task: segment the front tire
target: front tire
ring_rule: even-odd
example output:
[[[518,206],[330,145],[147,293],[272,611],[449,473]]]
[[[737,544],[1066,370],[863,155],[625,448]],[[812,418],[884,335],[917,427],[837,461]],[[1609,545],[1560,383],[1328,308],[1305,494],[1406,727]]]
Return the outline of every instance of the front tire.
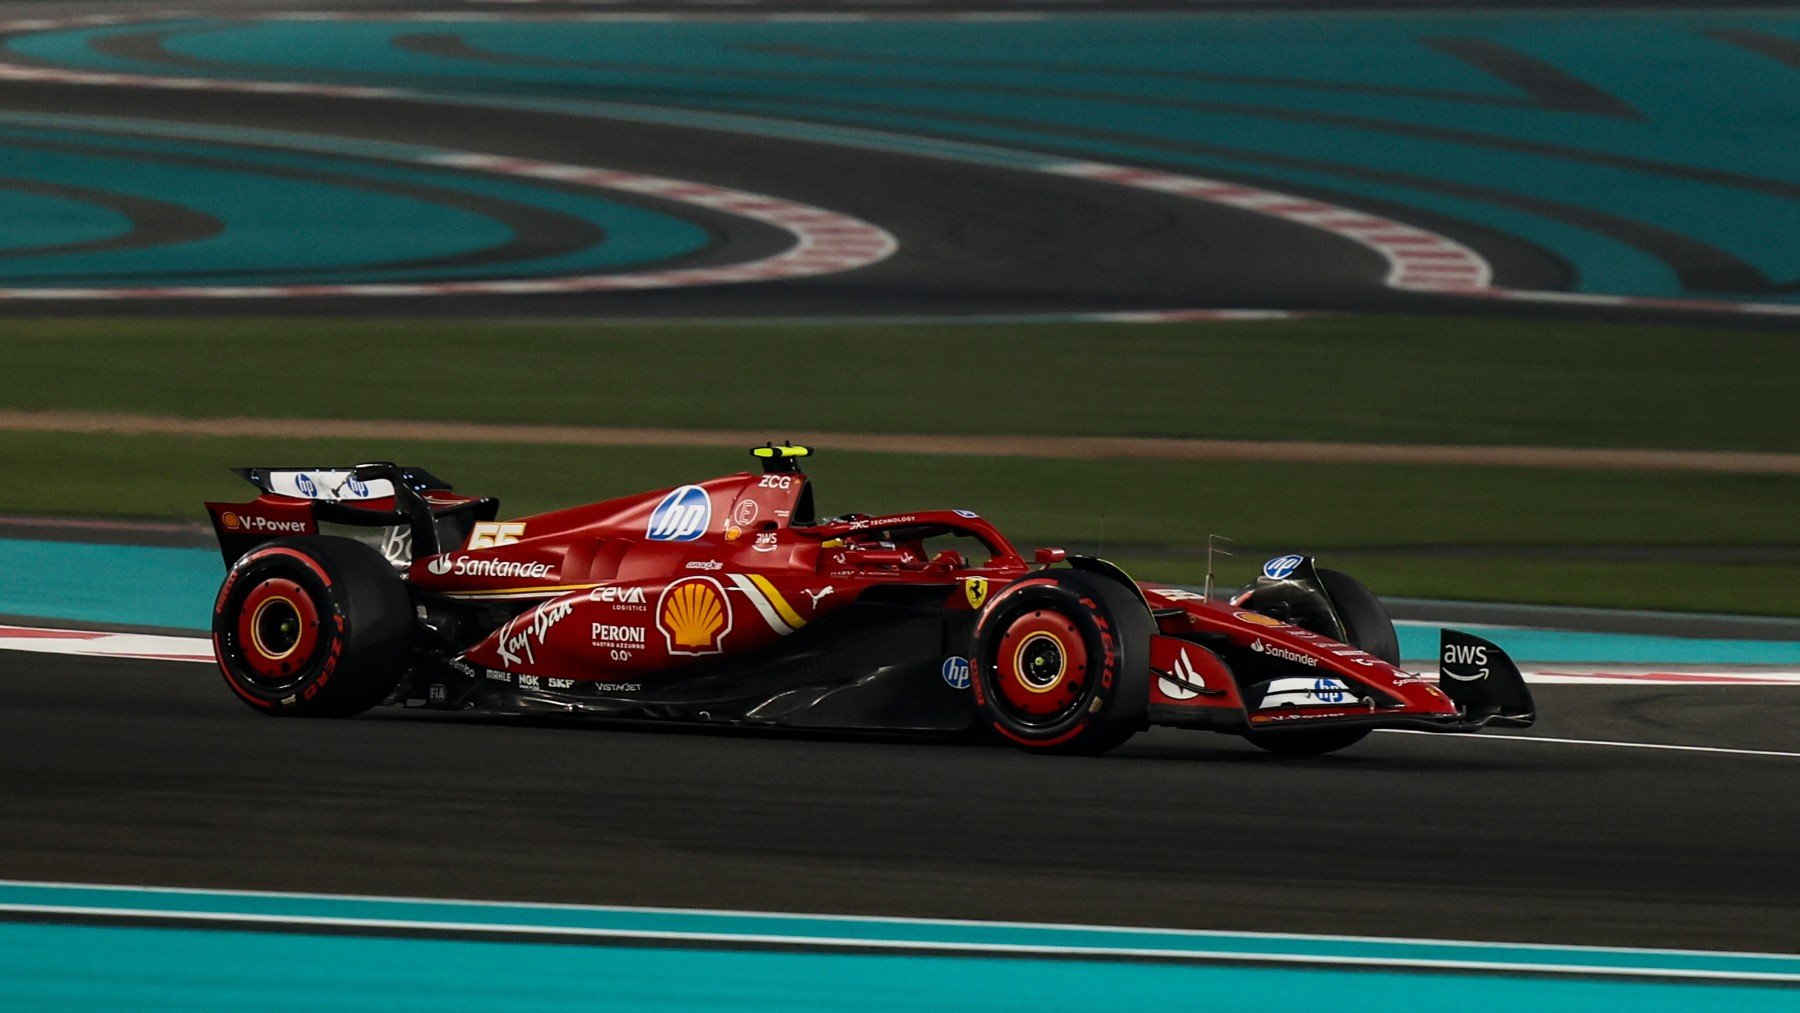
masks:
[[[1058,570],[1028,576],[1008,587],[989,603],[977,625],[970,657],[976,702],[989,726],[1003,738],[1027,750],[1093,755],[1112,749],[1147,725],[1149,642],[1155,626],[1146,608],[1134,594],[1114,580],[1082,571]]]
[[[1346,642],[1390,664],[1398,665],[1400,658],[1397,633],[1391,618],[1378,598],[1362,583],[1339,571],[1317,568],[1316,575],[1344,627]],[[1360,742],[1372,729],[1365,727],[1325,727],[1308,729],[1253,730],[1244,735],[1250,742],[1273,753],[1294,756],[1316,756],[1342,749]],[[1309,628],[1311,632],[1336,639],[1338,631]]]
[[[406,668],[412,625],[412,604],[404,583],[378,551],[356,540],[333,537],[280,539],[257,546],[233,564],[216,599],[212,623],[215,652],[226,685],[252,709],[268,715],[342,717],[357,714],[383,701],[396,687]]]

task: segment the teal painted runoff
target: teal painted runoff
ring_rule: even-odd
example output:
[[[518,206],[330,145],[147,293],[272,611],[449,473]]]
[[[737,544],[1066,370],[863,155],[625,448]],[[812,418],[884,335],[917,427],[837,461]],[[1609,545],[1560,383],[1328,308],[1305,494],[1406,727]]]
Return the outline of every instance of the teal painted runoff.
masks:
[[[789,135],[809,129],[854,144],[847,128],[891,133],[877,145],[907,144],[943,156],[959,141],[1221,174],[1389,204],[1509,233],[1569,263],[1576,291],[1653,296],[1740,296],[1766,301],[1800,301],[1800,232],[1791,228],[1800,180],[1800,97],[1789,68],[1741,38],[1800,39],[1800,16],[1791,11],[1413,12],[1378,16],[1307,12],[1049,17],[1019,20],[604,22],[173,21],[16,35],[5,47],[38,60],[85,69],[250,80],[297,80],[394,88],[455,101],[671,120],[700,114],[761,116],[737,127]],[[1546,104],[1491,69],[1512,61],[1540,74],[1567,74],[1605,97],[1583,106]],[[173,62],[109,52],[93,41],[155,31]],[[1664,257],[1684,245],[1711,266],[1685,281]]]
[[[212,602],[225,573],[221,555],[212,550],[0,539],[0,614],[62,620],[203,630],[209,626]]]
[[[1254,1009],[1268,1013],[1315,1013],[1326,995],[1332,1008],[1431,1013],[1463,1008],[1476,996],[1483,1008],[1635,1013],[1791,1013],[1796,995],[1784,989],[1723,984],[1593,980],[1199,965],[612,947],[36,924],[0,924],[0,1005],[10,1009],[505,1010],[941,1010]]]
[[[1675,637],[1472,624],[1459,624],[1459,628],[1499,643],[1515,660],[1542,663],[1589,663],[1635,665],[1800,665],[1800,641],[1766,641]],[[1396,622],[1402,656],[1408,659],[1436,659],[1439,648],[1439,623]]]
[[[225,1007],[242,1008],[776,1008],[862,1009],[1182,1007],[1313,1010],[1325,994],[1341,1007],[1436,1011],[1459,1006],[1473,993],[1495,1008],[1770,1011],[1791,1008],[1800,978],[1800,956],[1751,954],[802,915],[440,901],[16,883],[0,883],[0,907],[22,915],[91,914],[127,919],[186,914],[285,922],[291,932],[243,932],[222,921],[180,928],[29,923],[0,924],[0,1004],[9,1008]],[[471,941],[430,936],[436,928],[587,931],[589,943]],[[850,954],[829,947],[864,944],[935,944],[970,948],[974,955]],[[751,952],[708,949],[735,941],[790,944],[790,950]],[[643,949],[618,935],[655,932],[668,946]],[[1019,953],[1018,947],[1054,947],[1059,961]],[[1106,959],[1145,950],[1143,963]],[[1015,955],[1003,959],[977,952],[1010,948]],[[381,931],[405,931],[412,938],[377,938]]]
[[[669,260],[703,249],[712,239],[706,229],[673,216],[613,200],[601,190],[586,193],[526,180],[417,164],[442,152],[254,131],[196,128],[183,138],[175,125],[115,126],[109,121],[66,117],[52,126],[40,118],[0,116],[0,150],[8,177],[171,204],[212,223],[213,231],[168,242],[103,249],[58,248],[129,231],[120,215],[73,198],[52,201],[17,191],[0,190],[12,254],[0,260],[0,283],[19,285],[346,283],[596,273]],[[489,207],[564,216],[593,228],[593,240],[559,255],[481,257],[522,239],[508,223],[480,210]]]
[[[0,539],[0,614],[198,630],[207,628],[213,599],[223,575],[222,561],[215,550]],[[1760,641],[1669,637],[1478,625],[1465,627],[1500,644],[1514,659],[1523,663],[1583,663],[1699,665],[1800,665],[1800,641]],[[1437,624],[1398,622],[1402,656],[1411,659],[1435,659],[1438,646]]]

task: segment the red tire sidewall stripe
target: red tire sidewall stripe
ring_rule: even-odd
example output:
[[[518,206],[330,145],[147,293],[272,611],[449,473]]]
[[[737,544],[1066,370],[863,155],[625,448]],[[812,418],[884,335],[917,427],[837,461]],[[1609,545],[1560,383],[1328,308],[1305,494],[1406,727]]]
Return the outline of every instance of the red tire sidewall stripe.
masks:
[[[340,660],[345,629],[342,611],[330,597],[334,583],[329,573],[309,554],[288,546],[272,546],[254,550],[239,559],[228,575],[215,602],[213,641],[216,661],[227,684],[241,699],[258,708],[272,711],[301,700],[310,700],[329,679]],[[232,671],[227,660],[227,646],[221,641],[219,620],[242,574],[250,568],[272,557],[281,557],[298,562],[318,579],[326,592],[328,613],[321,618],[332,626],[333,634],[324,663],[318,676],[310,680],[294,695],[284,700],[271,700],[258,695],[242,684]]]

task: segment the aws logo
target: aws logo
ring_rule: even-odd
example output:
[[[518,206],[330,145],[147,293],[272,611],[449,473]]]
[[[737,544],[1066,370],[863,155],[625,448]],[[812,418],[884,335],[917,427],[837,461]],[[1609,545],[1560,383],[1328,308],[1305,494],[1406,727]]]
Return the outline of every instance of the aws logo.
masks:
[[[657,625],[664,635],[670,655],[698,656],[722,653],[724,638],[732,629],[732,610],[721,583],[710,577],[687,577],[670,584],[664,591],[657,605]]]
[[[648,523],[647,536],[650,540],[683,542],[696,540],[707,530],[711,521],[711,501],[705,490],[695,485],[684,485],[668,493],[653,510]]]
[[[1445,643],[1441,667],[1443,673],[1452,679],[1465,682],[1485,680],[1490,673],[1488,653],[1485,644]]]

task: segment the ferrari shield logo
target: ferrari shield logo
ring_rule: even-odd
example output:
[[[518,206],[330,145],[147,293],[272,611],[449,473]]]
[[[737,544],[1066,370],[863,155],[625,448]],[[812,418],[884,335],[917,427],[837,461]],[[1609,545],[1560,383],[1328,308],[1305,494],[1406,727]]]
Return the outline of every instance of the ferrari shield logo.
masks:
[[[964,579],[963,587],[966,600],[972,610],[980,610],[987,598],[989,591],[989,583],[986,577],[970,577]]]

